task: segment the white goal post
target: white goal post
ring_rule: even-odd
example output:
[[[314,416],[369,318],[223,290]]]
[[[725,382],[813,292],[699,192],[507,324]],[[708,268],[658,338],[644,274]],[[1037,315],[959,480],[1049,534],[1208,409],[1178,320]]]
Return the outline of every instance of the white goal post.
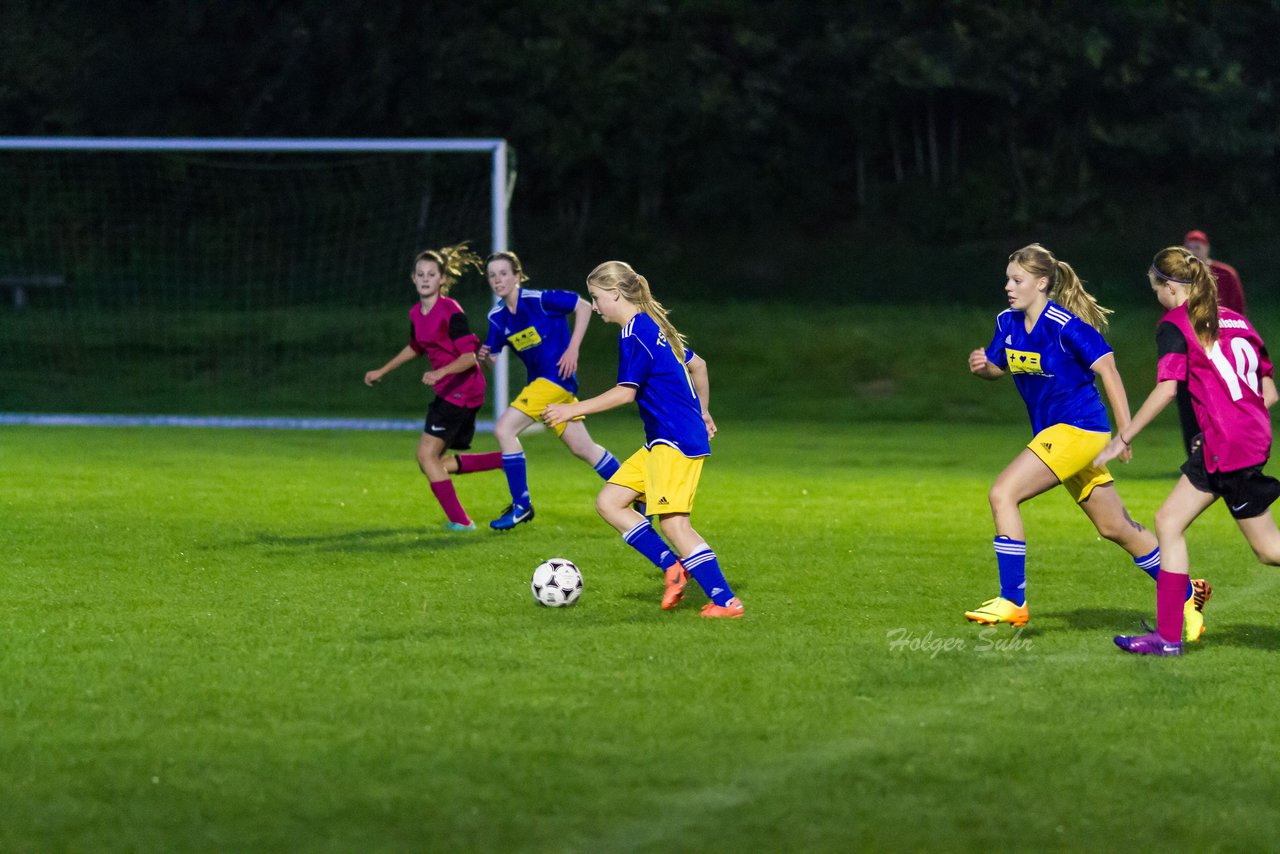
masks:
[[[136,137],[0,137],[0,152],[32,151],[49,152],[127,152],[150,153],[198,152],[220,153],[237,152],[268,154],[383,153],[396,154],[465,153],[487,155],[491,161],[489,194],[491,229],[489,237],[490,252],[508,250],[508,209],[516,175],[509,165],[508,142],[502,138],[410,139],[342,138],[228,138]],[[252,421],[252,426],[313,427],[350,426],[366,429],[380,429],[374,424],[404,426],[408,423],[378,421],[363,425],[349,420],[333,419],[231,419],[227,426],[242,426],[236,422]],[[509,354],[505,348],[498,358],[493,374],[494,412],[497,417],[507,408],[509,396]],[[194,426],[207,420],[199,418],[173,419]],[[13,422],[13,417],[0,413],[0,421]],[[475,331],[483,338],[486,329],[482,323]],[[492,429],[492,423],[480,422],[480,429]],[[14,297],[19,300],[26,294],[20,287]],[[69,423],[66,416],[50,415],[63,420],[52,423]],[[208,419],[210,426],[219,426],[216,419]],[[41,416],[33,416],[31,420],[40,423]]]

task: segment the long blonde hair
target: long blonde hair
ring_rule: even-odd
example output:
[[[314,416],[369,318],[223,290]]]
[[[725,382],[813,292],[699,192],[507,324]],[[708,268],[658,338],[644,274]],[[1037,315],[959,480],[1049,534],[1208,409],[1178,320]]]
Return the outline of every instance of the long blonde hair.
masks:
[[[484,274],[484,266],[479,256],[469,248],[469,240],[461,243],[436,250],[426,250],[419,253],[414,260],[414,267],[421,261],[430,261],[436,264],[441,273],[442,279],[440,293],[447,296],[450,289],[469,267],[482,274]]]
[[[1070,265],[1058,259],[1048,250],[1036,242],[1016,251],[1009,256],[1009,261],[1015,262],[1035,277],[1045,277],[1049,279],[1048,297],[1070,312],[1101,332],[1106,332],[1108,325],[1107,315],[1114,312],[1102,306],[1084,287],[1083,283]]]
[[[1182,246],[1171,246],[1159,251],[1153,259],[1149,273],[1155,278],[1183,285],[1187,290],[1186,306],[1189,320],[1200,342],[1207,346],[1217,340],[1219,325],[1217,284],[1207,264]]]
[[[625,299],[653,318],[681,363],[684,363],[686,339],[674,326],[670,320],[666,308],[653,297],[646,279],[624,261],[608,261],[597,266],[587,277],[587,286],[606,291],[618,291]]]

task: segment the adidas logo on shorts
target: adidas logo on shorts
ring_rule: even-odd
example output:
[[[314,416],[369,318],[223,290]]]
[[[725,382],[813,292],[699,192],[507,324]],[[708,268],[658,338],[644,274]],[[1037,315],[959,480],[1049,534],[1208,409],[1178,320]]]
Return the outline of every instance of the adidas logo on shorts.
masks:
[[[665,496],[661,497],[657,503],[660,506],[668,505],[669,503]]]
[[[1040,442],[1041,446],[1043,447],[1046,452],[1051,452],[1052,448],[1052,444],[1047,442]]]

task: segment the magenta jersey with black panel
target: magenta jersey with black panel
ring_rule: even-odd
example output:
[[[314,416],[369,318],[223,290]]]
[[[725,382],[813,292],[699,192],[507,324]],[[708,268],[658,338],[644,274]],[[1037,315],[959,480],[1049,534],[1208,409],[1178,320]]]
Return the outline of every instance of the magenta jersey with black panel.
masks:
[[[452,363],[465,353],[475,353],[479,348],[479,338],[470,331],[466,316],[461,307],[455,300],[441,296],[424,316],[419,303],[410,310],[409,346],[419,355],[426,355],[433,369],[440,369]],[[435,385],[436,396],[455,405],[467,408],[476,408],[483,404],[486,386],[483,375],[477,364],[460,373],[448,376]]]
[[[1219,338],[1208,350],[1199,342],[1184,305],[1167,312],[1160,322],[1157,334],[1158,355],[1157,382],[1182,381],[1187,383],[1198,425],[1204,437],[1206,468],[1211,472],[1232,471],[1262,464],[1268,460],[1271,442],[1270,416],[1263,398],[1261,378],[1273,376],[1273,367],[1262,339],[1246,318],[1231,309],[1219,308]]]

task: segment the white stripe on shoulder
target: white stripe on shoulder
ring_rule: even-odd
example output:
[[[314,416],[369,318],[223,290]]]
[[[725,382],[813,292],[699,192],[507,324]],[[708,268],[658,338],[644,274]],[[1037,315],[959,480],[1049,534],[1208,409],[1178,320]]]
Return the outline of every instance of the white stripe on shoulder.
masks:
[[[521,297],[524,297],[541,299],[543,295],[543,291],[540,289],[526,289],[522,288],[520,292]]]
[[[630,336],[634,333],[633,326],[635,322],[635,317],[633,317],[621,328],[620,337],[625,338]]]
[[[505,310],[505,303],[500,303],[496,306],[495,306],[488,311],[486,315],[490,318],[495,318],[501,311]]]
[[[1069,321],[1073,319],[1073,315],[1055,306],[1050,305],[1045,310],[1045,314],[1060,325],[1065,326]]]
[[[1006,315],[1010,315],[1014,313],[1014,309],[1010,308],[1002,311],[997,314],[997,321]]]

